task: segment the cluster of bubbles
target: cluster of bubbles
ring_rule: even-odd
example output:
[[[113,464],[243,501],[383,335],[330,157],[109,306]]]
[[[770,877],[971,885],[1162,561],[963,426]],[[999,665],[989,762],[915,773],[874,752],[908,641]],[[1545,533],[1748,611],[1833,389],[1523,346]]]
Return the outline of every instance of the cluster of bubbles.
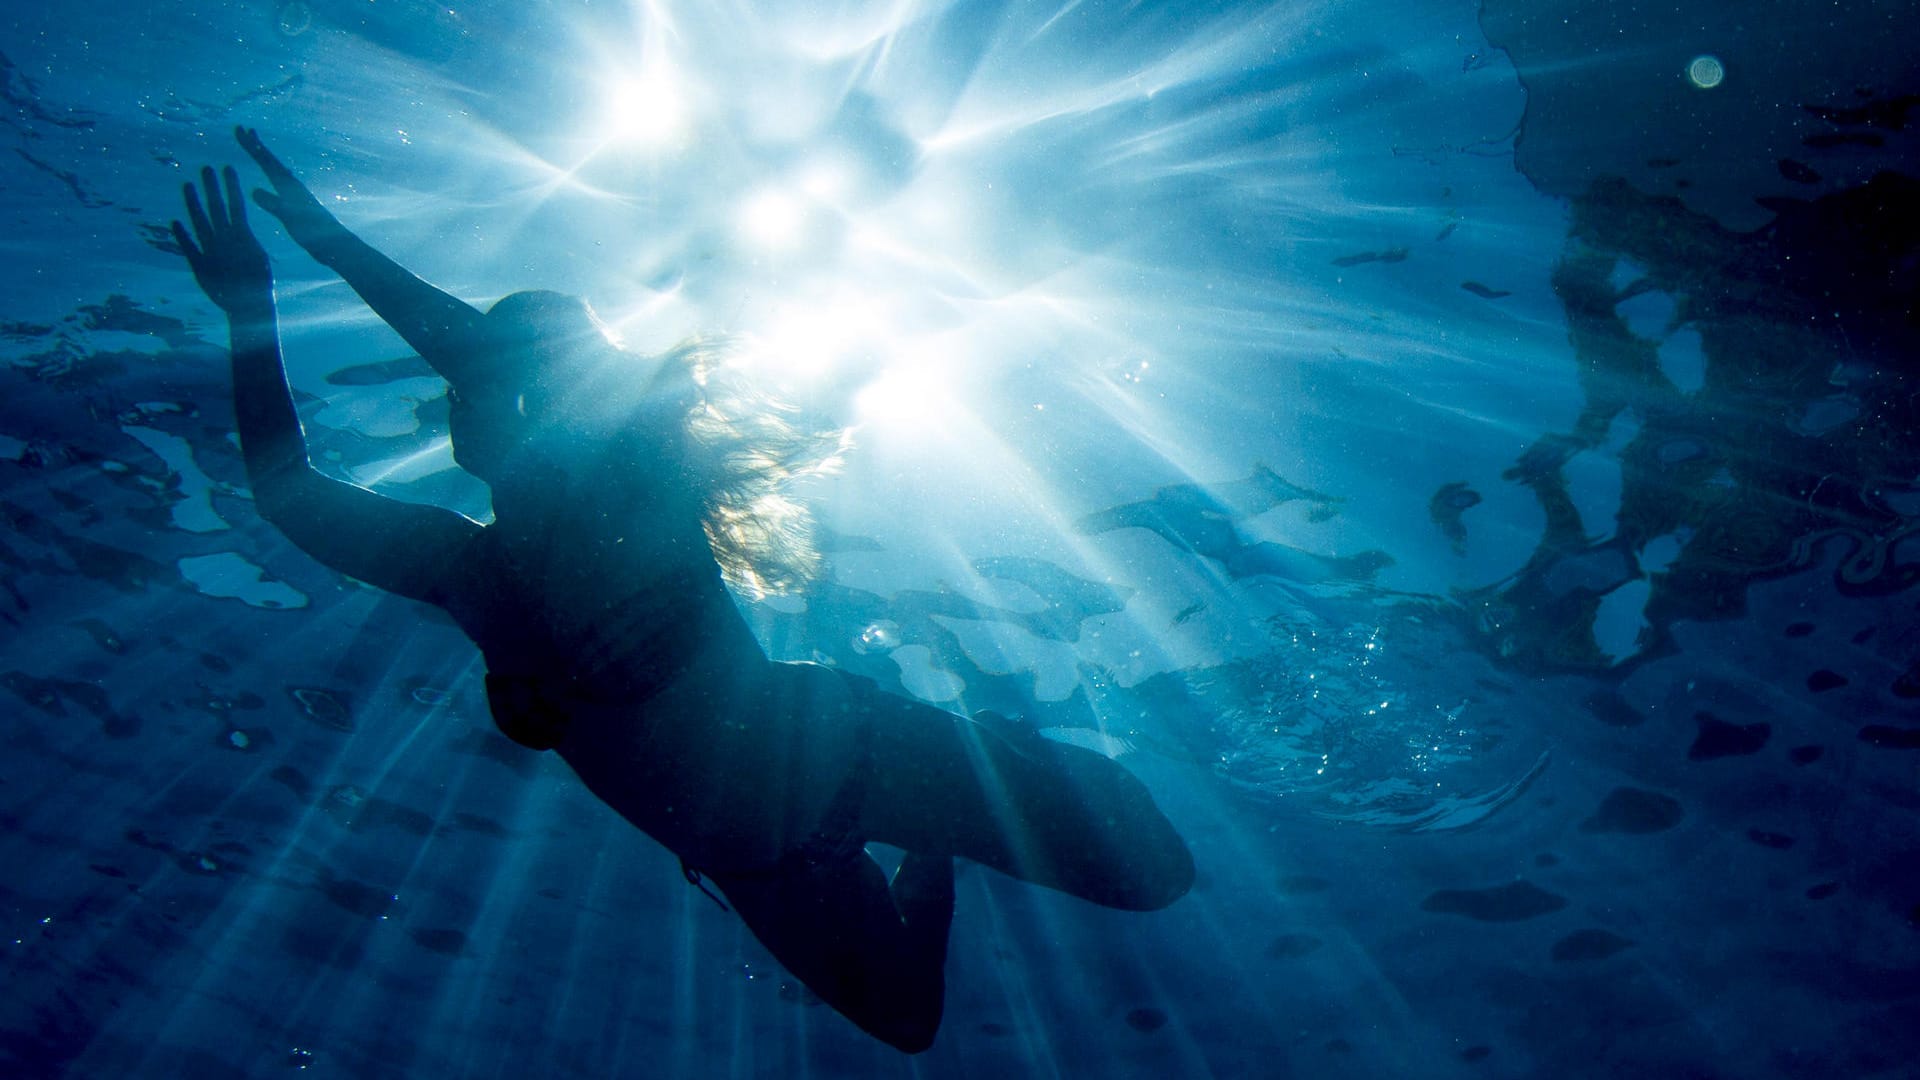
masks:
[[[1383,663],[1387,645],[1380,626],[1359,624],[1337,627],[1301,614],[1269,617],[1266,628],[1274,648],[1265,654],[1220,668],[1204,691],[1216,708],[1217,772],[1234,785],[1271,796],[1315,795],[1330,810],[1351,811],[1356,798],[1368,804],[1364,809],[1397,815],[1418,810],[1445,790],[1453,769],[1475,759],[1481,738],[1463,717],[1467,705],[1427,700],[1389,676]]]

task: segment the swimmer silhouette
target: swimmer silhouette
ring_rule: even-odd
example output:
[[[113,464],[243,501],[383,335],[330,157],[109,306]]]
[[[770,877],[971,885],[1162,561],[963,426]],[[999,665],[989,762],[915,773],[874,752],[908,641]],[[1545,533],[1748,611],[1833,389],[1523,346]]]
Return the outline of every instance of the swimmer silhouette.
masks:
[[[448,381],[455,461],[490,486],[494,520],[485,526],[448,509],[402,503],[323,475],[310,465],[279,349],[270,261],[250,229],[238,176],[231,166],[185,187],[187,226],[171,226],[201,288],[229,317],[238,434],[259,512],[309,555],[351,577],[446,610],[483,652],[490,708],[501,731],[527,747],[555,750],[597,797],[679,857],[691,882],[711,881],[785,968],[862,1029],[907,1053],[929,1047],[941,1018],[955,855],[1111,908],[1157,910],[1185,894],[1193,879],[1191,854],[1138,779],[1100,754],[1033,736],[987,714],[974,721],[880,691],[873,683],[815,664],[770,662],[740,615],[728,586],[769,590],[802,579],[813,561],[782,481],[820,466],[840,448],[839,439],[803,433],[722,393],[710,351],[690,345],[650,358],[614,346],[583,301],[549,292],[514,293],[483,313],[415,277],[344,228],[249,129],[235,136],[273,185],[252,195],[314,257],[335,271]],[[891,883],[863,846],[872,840],[907,851]]]

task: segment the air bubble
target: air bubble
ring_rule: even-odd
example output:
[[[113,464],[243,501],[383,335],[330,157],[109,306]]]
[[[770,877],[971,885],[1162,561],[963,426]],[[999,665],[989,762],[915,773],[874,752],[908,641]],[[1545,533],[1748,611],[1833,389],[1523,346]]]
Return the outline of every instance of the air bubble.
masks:
[[[276,23],[278,31],[285,37],[297,37],[308,31],[313,23],[313,14],[309,5],[301,0],[290,0],[278,9]]]
[[[1725,70],[1722,63],[1717,57],[1710,54],[1704,54],[1692,59],[1687,68],[1687,77],[1697,87],[1703,89],[1711,89],[1721,84],[1725,76]]]

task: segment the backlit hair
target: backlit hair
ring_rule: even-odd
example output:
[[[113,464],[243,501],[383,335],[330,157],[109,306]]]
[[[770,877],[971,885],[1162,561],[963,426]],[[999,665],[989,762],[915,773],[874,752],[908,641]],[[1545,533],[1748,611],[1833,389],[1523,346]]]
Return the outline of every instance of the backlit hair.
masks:
[[[728,584],[755,598],[798,588],[817,577],[822,560],[814,541],[812,513],[790,493],[796,481],[837,471],[851,440],[846,429],[823,429],[804,424],[800,411],[724,362],[728,349],[724,340],[695,339],[670,350],[666,361],[686,365],[701,393],[688,414],[686,428],[707,468],[703,524],[708,542]]]
[[[703,527],[708,544],[729,586],[753,598],[794,589],[817,577],[822,561],[814,541],[812,514],[790,494],[796,481],[836,471],[851,440],[846,430],[808,426],[797,408],[778,399],[726,362],[730,349],[725,338],[693,338],[664,353],[649,392],[658,394],[679,383],[686,387],[683,426],[702,493]],[[554,292],[524,292],[501,299],[488,313],[496,349],[483,377],[523,387],[567,385],[574,400],[597,397],[603,406],[610,381],[623,377],[602,365],[607,359],[633,359],[582,299]]]

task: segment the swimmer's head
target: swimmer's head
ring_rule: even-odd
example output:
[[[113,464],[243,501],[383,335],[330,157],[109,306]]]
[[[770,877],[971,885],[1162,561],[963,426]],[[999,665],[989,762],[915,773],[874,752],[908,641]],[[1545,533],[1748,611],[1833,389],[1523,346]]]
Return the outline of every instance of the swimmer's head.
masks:
[[[652,481],[698,484],[708,542],[727,582],[753,596],[794,587],[816,574],[821,560],[811,541],[810,516],[785,490],[795,479],[833,471],[848,443],[847,432],[795,424],[795,411],[727,371],[725,339],[692,339],[652,357],[624,350],[584,301],[564,294],[533,290],[500,299],[484,316],[481,339],[471,348],[437,363],[450,385],[449,425],[456,463],[491,486],[497,510],[504,492],[512,501],[564,498],[564,490],[592,489],[605,497],[633,479],[636,462],[654,466]]]
[[[523,291],[503,297],[490,308],[485,317],[486,341],[481,356],[476,357],[472,378],[494,383],[501,390],[525,391],[549,382],[587,374],[597,365],[615,362],[621,349],[611,332],[582,298],[551,291]]]
[[[456,461],[489,482],[502,475],[519,450],[535,450],[544,441],[547,458],[606,435],[619,426],[644,422],[642,403],[662,390],[660,360],[623,350],[611,331],[581,298],[550,291],[525,291],[501,298],[485,314],[482,342],[461,357],[459,368],[440,372],[450,382],[451,425]]]

